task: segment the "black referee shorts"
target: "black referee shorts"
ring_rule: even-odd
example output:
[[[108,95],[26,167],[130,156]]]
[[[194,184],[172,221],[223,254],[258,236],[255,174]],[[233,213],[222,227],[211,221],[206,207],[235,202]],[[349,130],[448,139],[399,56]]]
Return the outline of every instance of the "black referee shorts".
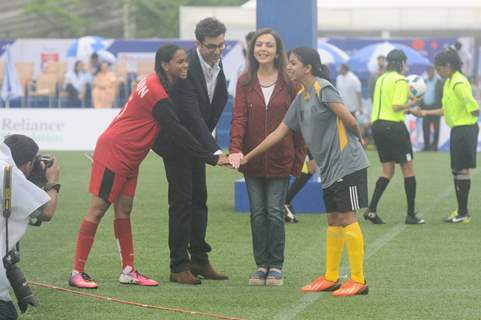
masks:
[[[327,213],[331,213],[336,212],[343,213],[355,211],[368,206],[368,196],[367,173],[367,168],[365,168],[354,172],[346,176],[334,183],[334,184],[323,190],[323,197],[326,210]]]
[[[477,149],[479,128],[478,124],[462,126],[458,126],[451,129],[450,136],[450,147],[451,169],[455,171],[459,171],[463,169],[476,168]]]
[[[376,120],[372,126],[372,132],[373,136],[381,163],[394,162],[401,164],[413,160],[413,152],[409,133],[404,122],[398,122],[383,120]]]

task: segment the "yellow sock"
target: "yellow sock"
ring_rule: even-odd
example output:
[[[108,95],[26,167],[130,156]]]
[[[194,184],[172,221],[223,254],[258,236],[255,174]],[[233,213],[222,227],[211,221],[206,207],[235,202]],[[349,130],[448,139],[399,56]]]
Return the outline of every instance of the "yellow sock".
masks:
[[[361,283],[365,282],[363,266],[364,262],[364,242],[362,232],[358,223],[357,222],[344,227],[344,235],[346,243],[348,254],[351,273],[351,279],[356,282]]]
[[[344,245],[344,228],[335,226],[328,226],[327,230],[326,245],[326,267],[325,278],[330,281],[337,281],[339,278],[340,263],[343,249]]]

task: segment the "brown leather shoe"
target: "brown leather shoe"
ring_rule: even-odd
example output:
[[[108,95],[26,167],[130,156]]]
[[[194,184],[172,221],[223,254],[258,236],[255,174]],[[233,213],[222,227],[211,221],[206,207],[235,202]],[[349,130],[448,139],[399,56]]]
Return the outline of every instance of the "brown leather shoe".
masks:
[[[201,284],[201,280],[193,275],[190,271],[186,270],[188,271],[179,272],[177,273],[171,272],[170,277],[170,281],[182,284],[196,285]]]
[[[202,277],[203,279],[214,280],[227,280],[228,276],[219,273],[214,270],[210,263],[204,264],[202,264],[190,263],[190,270],[192,274],[198,277]]]

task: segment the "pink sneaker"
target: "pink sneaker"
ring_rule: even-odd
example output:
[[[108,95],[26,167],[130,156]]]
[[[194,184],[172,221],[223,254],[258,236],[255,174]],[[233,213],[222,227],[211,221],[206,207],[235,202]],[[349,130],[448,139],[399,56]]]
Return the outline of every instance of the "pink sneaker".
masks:
[[[98,288],[98,286],[89,275],[83,272],[79,272],[73,271],[71,274],[69,281],[69,285],[73,287],[80,288],[90,289],[94,289]]]
[[[145,276],[141,274],[136,270],[135,270],[131,272],[126,274],[127,273],[121,273],[119,278],[119,282],[123,284],[133,284],[143,286],[158,286],[159,284],[158,282]]]

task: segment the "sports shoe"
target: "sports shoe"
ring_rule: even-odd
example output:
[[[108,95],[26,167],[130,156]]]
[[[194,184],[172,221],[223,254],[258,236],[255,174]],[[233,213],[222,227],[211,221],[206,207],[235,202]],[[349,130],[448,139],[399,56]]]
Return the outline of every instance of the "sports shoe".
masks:
[[[366,283],[362,284],[354,281],[350,279],[345,283],[337,290],[336,290],[331,294],[332,296],[341,297],[351,296],[358,295],[367,295],[369,290],[368,286]]]
[[[466,224],[470,223],[471,220],[471,216],[469,214],[463,215],[456,214],[455,216],[450,219],[445,219],[444,221],[448,223],[461,223]]]
[[[91,277],[87,274],[83,272],[72,271],[69,281],[69,285],[73,287],[80,288],[90,289],[94,289],[98,288],[98,286]]]
[[[365,211],[363,215],[364,219],[370,221],[374,224],[385,224],[385,223],[379,216],[376,212],[372,212],[368,210]]]
[[[288,204],[285,204],[284,207],[284,216],[285,222],[290,222],[295,223],[299,222],[299,221],[296,216],[293,208],[292,205]]]
[[[268,286],[282,286],[283,284],[283,274],[282,270],[274,268],[273,269],[269,269],[265,283]]]
[[[425,220],[419,217],[415,214],[413,215],[407,215],[405,220],[405,224],[415,225],[416,224],[424,224],[425,222]]]
[[[317,277],[314,281],[307,285],[301,288],[300,291],[305,292],[314,292],[329,291],[333,291],[339,288],[341,285],[339,281],[334,282],[332,281],[327,280],[324,276]]]
[[[133,284],[143,286],[158,286],[159,284],[158,282],[145,276],[141,274],[136,270],[133,271],[129,273],[121,273],[119,278],[119,282],[122,284]]]
[[[263,268],[258,268],[250,277],[248,283],[248,285],[253,286],[263,286],[266,284],[266,280],[268,273],[267,274],[267,269]]]

